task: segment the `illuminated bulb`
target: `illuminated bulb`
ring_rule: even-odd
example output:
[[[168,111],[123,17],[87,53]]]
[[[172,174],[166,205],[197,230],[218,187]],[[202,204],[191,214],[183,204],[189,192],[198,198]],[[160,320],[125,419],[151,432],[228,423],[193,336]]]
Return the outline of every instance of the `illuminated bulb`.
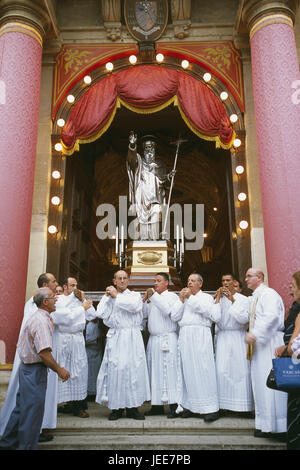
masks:
[[[207,74],[206,72],[203,76],[203,78],[205,82],[209,82],[211,79],[211,74],[207,72]]]
[[[55,179],[60,179],[61,175],[61,174],[58,170],[54,170],[52,173],[52,177]]]
[[[62,151],[63,148],[61,143],[56,143],[55,146],[55,150],[59,152]]]
[[[222,91],[224,92],[221,92],[220,97],[222,101],[226,101],[224,100],[228,99],[228,93],[226,91]]]
[[[51,234],[53,234],[57,232],[57,227],[53,225],[50,225],[48,228],[48,232]]]
[[[129,61],[132,65],[136,64],[137,61],[137,57],[134,55],[132,55],[129,57]]]
[[[215,207],[213,209],[215,212],[219,210],[217,209],[219,208]]]
[[[189,67],[189,61],[187,60],[182,60],[181,65],[182,68],[185,69]]]
[[[161,53],[159,53],[156,55],[156,59],[158,63],[163,62],[164,58],[164,55]]]
[[[75,99],[75,97],[74,96],[70,94],[70,95],[67,96],[67,100],[70,104],[74,103]]]
[[[230,121],[233,123],[237,122],[238,118],[239,117],[235,114],[232,114],[230,117]]]
[[[234,140],[233,145],[233,146],[237,148],[238,146],[239,148],[241,144],[241,140],[237,138],[237,139]]]
[[[107,62],[105,68],[106,66],[107,71],[112,71],[114,67],[113,63],[111,62]]]
[[[63,127],[65,124],[65,120],[61,118],[57,120],[57,124],[59,127]]]
[[[203,233],[203,238],[207,238],[208,236],[208,234],[207,233]]]
[[[91,78],[89,75],[86,75],[83,80],[84,80],[84,83],[88,85],[91,84],[92,79]]]
[[[242,192],[238,194],[238,200],[241,201],[245,201],[247,199],[247,195],[244,193]]]
[[[237,175],[238,173],[239,175],[244,173],[244,167],[240,165],[238,167],[237,165],[235,172],[236,170]]]
[[[57,196],[53,196],[51,199],[51,203],[56,206],[58,206],[60,203],[60,198]]]
[[[239,227],[243,230],[247,229],[249,224],[248,223],[246,220],[242,220],[239,224]]]

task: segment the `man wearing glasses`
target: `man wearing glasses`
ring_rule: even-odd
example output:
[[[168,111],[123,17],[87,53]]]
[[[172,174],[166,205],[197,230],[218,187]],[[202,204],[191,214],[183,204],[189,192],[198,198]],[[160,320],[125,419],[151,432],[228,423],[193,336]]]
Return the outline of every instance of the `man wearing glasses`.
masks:
[[[286,432],[287,394],[283,392],[269,389],[266,385],[266,381],[269,373],[272,367],[272,360],[276,348],[284,344],[283,340],[284,318],[284,306],[281,298],[277,292],[273,289],[268,287],[264,284],[264,274],[261,270],[254,268],[249,268],[246,274],[245,279],[248,288],[253,291],[253,295],[249,298],[250,302],[249,308],[250,312],[249,325],[249,331],[246,335],[246,342],[248,346],[247,357],[251,362],[251,376],[255,407],[255,426],[254,437],[281,437]]]
[[[38,443],[40,431],[43,419],[47,384],[47,369],[48,367],[58,374],[62,381],[68,380],[70,376],[69,372],[57,364],[52,355],[52,339],[53,335],[50,317],[51,312],[55,311],[56,295],[48,288],[41,288],[34,297],[34,301],[38,308],[36,312],[28,319],[21,334],[18,342],[17,349],[21,362],[19,369],[19,389],[17,395],[16,405],[10,416],[10,418],[0,442],[0,449],[8,449],[13,450],[18,447],[21,450],[36,450]]]

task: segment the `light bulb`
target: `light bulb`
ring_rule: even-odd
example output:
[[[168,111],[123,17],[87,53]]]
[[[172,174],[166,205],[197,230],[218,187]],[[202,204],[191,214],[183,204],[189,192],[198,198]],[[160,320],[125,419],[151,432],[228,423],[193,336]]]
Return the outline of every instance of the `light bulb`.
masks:
[[[246,220],[242,220],[239,224],[239,227],[243,230],[247,229],[249,224],[248,223]]]
[[[84,80],[84,83],[88,85],[91,84],[92,80],[90,76],[88,75],[86,75],[83,80]]]
[[[156,56],[157,63],[158,62],[160,63],[163,62],[164,58],[164,55],[162,53],[158,53]]]
[[[55,150],[59,152],[62,151],[63,148],[61,143],[56,143],[55,146]]]
[[[208,72],[204,74],[203,77],[203,78],[205,82],[209,82],[211,79],[212,78],[210,72],[209,74]]]
[[[236,147],[236,148],[241,146],[241,140],[237,138],[236,138],[233,143],[233,146]]]
[[[237,122],[238,118],[239,117],[235,114],[232,114],[230,117],[230,121],[233,123]]]
[[[75,99],[75,97],[74,96],[70,94],[70,95],[67,96],[67,100],[70,104],[74,103]]]
[[[226,101],[224,100],[228,99],[228,93],[226,91],[222,91],[224,92],[221,92],[220,97],[222,101]]]
[[[134,55],[130,55],[129,60],[129,61],[132,65],[136,64],[137,60],[137,57]]]
[[[238,165],[236,168],[236,170],[235,170],[238,175],[239,173],[239,175],[244,173],[244,167],[242,165]]]
[[[51,234],[53,234],[57,232],[57,227],[54,225],[50,225],[48,228],[48,232]]]
[[[57,196],[53,196],[51,199],[51,203],[56,206],[58,206],[60,203],[60,198]]]
[[[107,62],[105,66],[107,70],[108,71],[112,71],[114,68],[114,66],[112,62],[108,62],[108,64]]]
[[[65,124],[65,120],[61,118],[60,117],[57,121],[57,125],[60,127],[63,127]]]
[[[238,194],[238,200],[241,201],[245,201],[247,199],[247,195],[244,193],[242,192]]]
[[[52,173],[52,177],[55,179],[60,179],[61,175],[61,174],[58,170],[54,170]]]
[[[187,60],[182,60],[181,65],[182,68],[185,69],[189,67],[189,61]]]

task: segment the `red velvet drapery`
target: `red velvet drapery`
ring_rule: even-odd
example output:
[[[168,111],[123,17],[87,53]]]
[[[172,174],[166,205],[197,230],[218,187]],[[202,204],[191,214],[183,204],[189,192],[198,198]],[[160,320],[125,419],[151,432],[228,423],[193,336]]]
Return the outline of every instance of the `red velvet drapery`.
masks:
[[[140,65],[109,75],[89,88],[73,107],[68,120],[63,129],[61,138],[64,153],[71,154],[79,148],[79,144],[94,141],[106,131],[113,119],[118,106],[123,105],[138,113],[149,113],[156,112],[173,103],[178,106],[182,117],[189,127],[198,135],[207,140],[215,140],[217,145],[227,149],[231,146],[234,138],[234,132],[224,106],[208,86],[184,72],[157,65]]]

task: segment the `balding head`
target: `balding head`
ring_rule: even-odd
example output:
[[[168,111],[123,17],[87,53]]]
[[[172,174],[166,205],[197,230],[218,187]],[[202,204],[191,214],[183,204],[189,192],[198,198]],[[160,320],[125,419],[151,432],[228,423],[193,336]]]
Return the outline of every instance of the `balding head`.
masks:
[[[264,274],[262,270],[258,268],[257,268],[252,267],[247,270],[245,278],[246,283],[248,288],[254,291],[260,285],[264,282]]]

